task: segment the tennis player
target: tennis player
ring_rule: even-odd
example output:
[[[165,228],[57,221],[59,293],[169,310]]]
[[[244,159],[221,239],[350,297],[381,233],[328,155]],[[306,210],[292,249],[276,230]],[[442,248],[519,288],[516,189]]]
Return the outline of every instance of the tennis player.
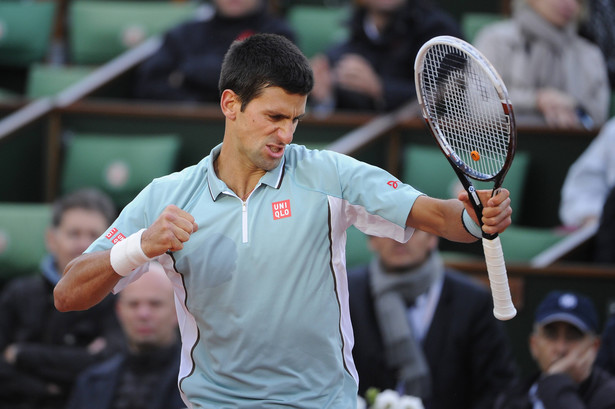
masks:
[[[345,230],[353,224],[366,233],[407,241],[416,227],[459,242],[472,242],[481,234],[465,192],[450,201],[430,198],[378,168],[334,152],[310,150],[291,143],[298,123],[305,113],[307,97],[314,83],[309,62],[294,44],[283,37],[271,34],[257,34],[232,44],[223,63],[219,85],[225,122],[224,141],[196,165],[153,181],[122,212],[116,221],[84,254],[71,262],[55,289],[55,305],[61,311],[88,309],[111,291],[117,292],[144,272],[149,261],[157,258],[174,284],[183,348],[178,387],[188,408],[356,408],[358,378],[352,358],[353,335],[349,313],[345,261]],[[479,192],[485,204],[483,230],[489,233],[503,232],[510,223],[511,212],[509,193],[504,189],[492,198],[489,191]]]

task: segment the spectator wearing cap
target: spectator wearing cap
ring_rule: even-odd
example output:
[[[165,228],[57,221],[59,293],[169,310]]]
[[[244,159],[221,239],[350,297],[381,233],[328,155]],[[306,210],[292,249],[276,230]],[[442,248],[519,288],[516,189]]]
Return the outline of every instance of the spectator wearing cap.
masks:
[[[596,365],[602,367],[615,376],[615,314],[610,317],[605,326],[602,336],[601,345],[596,360]]]
[[[590,299],[578,293],[554,291],[549,293],[539,305],[535,313],[534,329],[529,338],[529,347],[540,372],[527,379],[517,381],[505,392],[499,396],[495,406],[496,409],[558,409],[579,408],[598,409],[615,408],[615,377],[594,365],[600,342],[598,335],[599,330],[598,319],[595,307]]]

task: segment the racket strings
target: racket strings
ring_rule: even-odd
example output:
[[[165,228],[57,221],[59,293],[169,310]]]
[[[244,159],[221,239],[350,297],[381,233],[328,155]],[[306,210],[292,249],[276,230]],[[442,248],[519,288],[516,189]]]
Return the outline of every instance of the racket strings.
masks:
[[[440,136],[463,163],[464,167],[469,168],[472,175],[478,179],[489,179],[498,174],[504,165],[507,157],[511,126],[509,117],[503,109],[503,100],[480,64],[454,47],[444,44],[438,44],[430,49],[425,56],[421,79],[422,83],[424,104],[430,115],[433,125],[438,129]]]

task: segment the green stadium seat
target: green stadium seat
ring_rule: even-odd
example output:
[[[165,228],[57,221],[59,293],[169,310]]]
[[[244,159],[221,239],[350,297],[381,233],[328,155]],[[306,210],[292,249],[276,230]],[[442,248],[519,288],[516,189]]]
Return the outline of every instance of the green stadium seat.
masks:
[[[346,257],[347,269],[367,264],[371,259],[372,253],[368,246],[368,237],[354,226],[350,226],[347,230]]]
[[[64,194],[85,187],[96,187],[108,193],[118,207],[120,209],[135,197],[154,178],[168,174],[174,170],[180,146],[180,139],[175,135],[168,134],[154,135],[123,135],[115,134],[111,135],[95,134],[73,134],[68,139],[65,151],[65,155],[61,178],[61,193]]]
[[[295,5],[290,8],[287,14],[287,18],[289,23],[294,30],[297,36],[297,43],[299,47],[308,58],[326,50],[332,44],[342,41],[348,37],[348,29],[345,23],[350,15],[350,8],[345,6],[330,7],[326,6],[300,5]]]
[[[26,67],[32,63],[42,61],[46,56],[50,42],[56,6],[56,2],[50,1],[33,2],[35,1],[9,2],[0,2],[0,65]]]
[[[456,175],[443,154],[437,146],[430,146],[415,144],[410,144],[405,148],[404,155],[402,181],[409,184],[430,196],[443,199],[455,197],[458,189],[462,188]],[[502,185],[511,192],[511,205],[514,211],[513,222],[519,219],[522,212],[522,208],[525,179],[529,166],[529,155],[524,152],[517,152]],[[494,186],[492,182],[481,182],[472,180],[473,185],[479,189],[490,189]]]
[[[479,12],[464,12],[461,18],[461,23],[462,31],[465,37],[466,41],[472,43],[480,30],[486,26],[495,22],[500,21],[507,17],[503,14],[499,13]]]
[[[51,222],[51,205],[38,203],[14,203],[2,202],[0,206],[0,283],[3,284],[14,277],[31,274],[37,271],[39,263],[46,252],[45,233]]]
[[[198,6],[196,2],[124,1],[71,1],[69,7],[69,59],[73,64],[84,65],[95,65],[104,63],[142,42],[149,37],[161,34],[180,23],[194,17]]]
[[[28,73],[28,77],[26,83],[26,96],[31,99],[54,95],[83,79],[92,72],[95,68],[82,66],[67,66],[49,65],[36,63],[31,66]]]

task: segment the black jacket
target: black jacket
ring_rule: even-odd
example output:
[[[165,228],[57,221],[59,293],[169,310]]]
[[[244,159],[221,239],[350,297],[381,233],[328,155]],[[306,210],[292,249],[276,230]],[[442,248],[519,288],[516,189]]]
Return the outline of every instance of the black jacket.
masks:
[[[578,386],[571,378],[564,374],[551,375],[538,380],[537,396],[542,402],[545,409],[615,409],[615,379],[602,369],[594,368],[588,379]],[[497,399],[495,409],[532,409],[533,407],[528,395],[531,386],[538,379],[539,374],[524,380],[517,381]]]
[[[423,5],[418,1],[408,1],[395,15],[392,22],[377,43],[368,37],[363,27],[366,10],[360,7],[354,12],[350,25],[350,36],[348,40],[329,49],[326,53],[332,67],[344,54],[353,53],[358,54],[370,62],[383,83],[384,91],[384,101],[375,101],[367,96],[339,89],[336,90],[336,110],[382,110],[389,111],[399,107],[416,96],[414,81],[414,61],[421,46],[428,40],[435,36],[442,35],[462,36],[459,26],[451,16],[431,6]]]
[[[19,351],[16,365],[9,365],[0,354],[0,409],[27,408],[63,408],[71,387],[78,374],[87,366],[106,358],[120,349],[124,343],[114,309],[114,298],[110,296],[93,308],[83,311],[61,313],[55,309],[53,301],[53,284],[43,275],[14,279],[5,286],[0,297],[0,351],[4,351],[10,344],[17,344]],[[96,355],[89,354],[86,348],[97,337],[105,337],[108,346]],[[59,388],[58,393],[54,392],[55,387]],[[50,389],[51,384],[56,385]]]
[[[424,402],[426,409],[491,409],[495,398],[514,377],[515,367],[509,341],[501,323],[494,318],[491,297],[488,291],[461,274],[446,270],[441,294],[434,316],[423,343],[423,347],[431,372],[433,398]],[[374,310],[367,267],[349,271],[350,311],[355,338],[353,353],[359,376],[359,392],[362,396],[368,388],[395,389],[397,382],[395,368],[388,367],[385,361],[382,339]]]
[[[257,33],[272,33],[282,35],[294,41],[294,34],[286,22],[271,15],[264,8],[252,15],[237,19],[224,18],[214,14],[212,18],[202,21],[190,21],[173,28],[166,34],[160,49],[151,57],[138,67],[136,72],[134,96],[141,99],[151,99],[196,102],[219,102],[218,82],[224,55],[233,41]]]
[[[111,409],[113,401],[120,386],[122,376],[127,371],[132,371],[137,382],[144,379],[147,374],[155,374],[155,379],[149,383],[147,389],[139,389],[138,396],[142,406],[148,409],[180,409],[186,406],[181,399],[177,383],[180,359],[181,345],[179,342],[167,350],[151,351],[142,355],[134,355],[127,353],[119,354],[102,363],[92,366],[82,373],[78,378],[68,405],[65,409]],[[136,395],[137,391],[130,389],[130,385],[123,385],[126,395]],[[138,409],[132,404],[131,409]]]

